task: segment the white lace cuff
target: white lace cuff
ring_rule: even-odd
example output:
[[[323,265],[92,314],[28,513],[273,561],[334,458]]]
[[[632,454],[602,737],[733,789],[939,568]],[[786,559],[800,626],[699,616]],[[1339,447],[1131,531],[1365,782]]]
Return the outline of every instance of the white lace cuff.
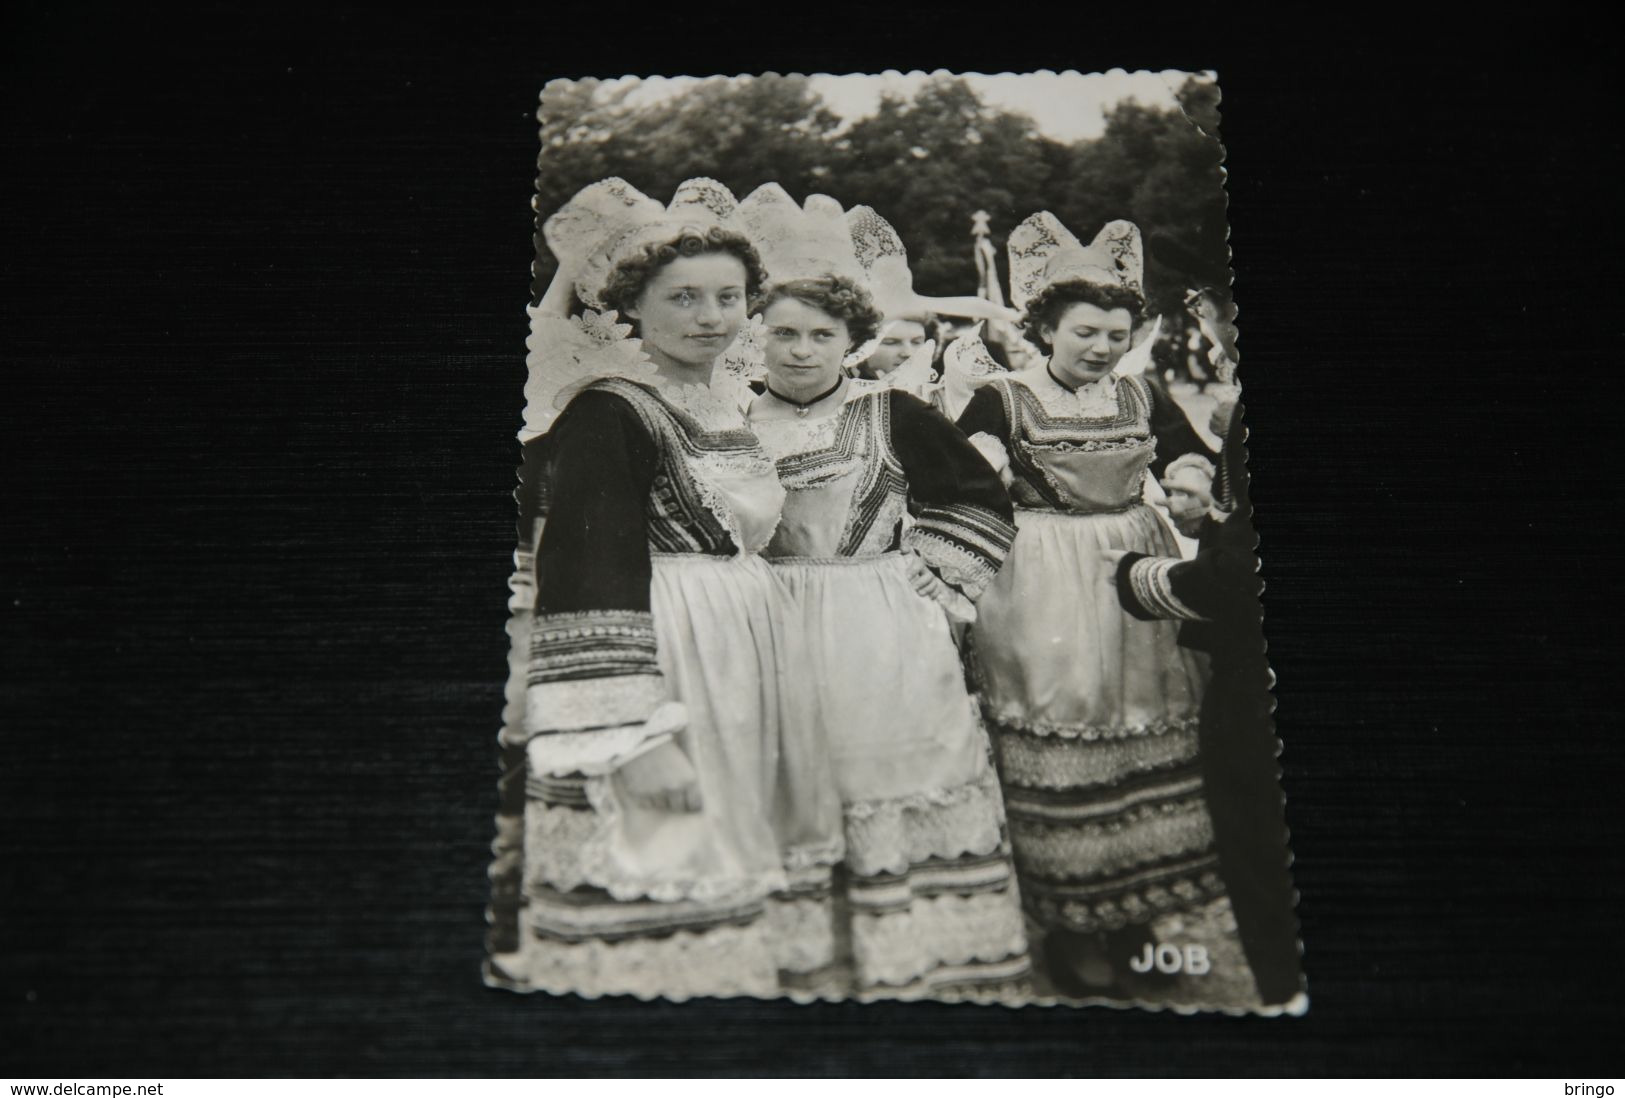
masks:
[[[975,606],[960,590],[955,587],[913,547],[903,549],[903,556],[911,572],[917,570],[941,580],[940,589],[933,595],[923,597],[938,604],[943,608],[950,620],[964,624],[974,623],[977,618]]]
[[[904,535],[904,547],[917,553],[938,575],[973,601],[992,580],[1009,551],[1015,536],[1015,527],[993,511],[977,506],[958,504],[935,504],[924,507]]]
[[[547,775],[584,774],[590,776],[606,774],[634,758],[669,740],[686,726],[686,708],[681,702],[665,702],[655,709],[647,721],[617,727],[543,733],[533,737],[526,746],[532,773]]]
[[[988,463],[998,474],[1001,481],[1008,487],[1013,480],[1008,452],[1002,442],[995,436],[987,432],[978,432],[970,436],[969,440],[981,453]]]

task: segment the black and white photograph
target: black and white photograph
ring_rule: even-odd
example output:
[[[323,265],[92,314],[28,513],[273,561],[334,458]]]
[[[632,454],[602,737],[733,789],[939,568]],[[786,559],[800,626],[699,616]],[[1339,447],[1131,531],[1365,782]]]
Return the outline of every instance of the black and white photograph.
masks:
[[[512,611],[485,980],[518,991],[675,998],[726,996],[1097,1003],[1280,1014],[1306,1010],[1261,626],[1214,74],[1107,72],[555,80],[543,92]]]
[[[8,11],[0,76],[4,508],[0,554],[0,1093],[151,1098],[249,1094],[291,1079],[315,1098],[590,1080],[594,1094],[701,1078],[713,1089],[884,1087],[1072,1092],[1283,1091],[1304,1079],[1378,1079],[1401,1096],[1465,1078],[1479,1091],[1584,1098],[1620,1093],[1617,928],[1625,903],[1619,544],[1610,442],[1620,431],[1618,47],[1572,18],[1454,19],[1445,35],[1355,12],[1330,25],[1133,8],[1055,13],[973,5],[364,8],[86,6],[25,0]]]

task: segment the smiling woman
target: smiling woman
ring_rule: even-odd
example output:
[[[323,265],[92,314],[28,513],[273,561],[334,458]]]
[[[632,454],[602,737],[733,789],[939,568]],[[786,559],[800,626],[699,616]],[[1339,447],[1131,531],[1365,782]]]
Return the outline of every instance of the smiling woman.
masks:
[[[1103,286],[1086,281],[1074,280],[1054,284],[1041,291],[1028,307],[1025,325],[1026,332],[1048,355],[1051,368],[1059,380],[1073,389],[1101,381],[1113,370],[1130,347],[1135,326],[1141,321],[1145,303],[1138,293],[1122,286]]]

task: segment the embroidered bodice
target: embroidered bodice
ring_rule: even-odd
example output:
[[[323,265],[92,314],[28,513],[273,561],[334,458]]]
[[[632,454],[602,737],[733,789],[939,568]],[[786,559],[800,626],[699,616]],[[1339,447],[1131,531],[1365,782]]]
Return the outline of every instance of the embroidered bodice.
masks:
[[[772,463],[734,404],[719,399],[703,386],[652,385],[625,379],[604,379],[589,388],[614,393],[629,403],[658,447],[658,465],[645,506],[650,550],[657,552],[725,555],[762,552],[772,537],[785,497]]]
[[[601,772],[656,737],[668,736],[686,720],[680,702],[671,699],[660,668],[651,603],[651,582],[656,558],[668,554],[730,558],[758,553],[771,539],[785,496],[771,460],[745,425],[741,413],[698,386],[674,386],[653,380],[612,377],[593,381],[576,396],[545,437],[527,443],[527,466],[547,483],[545,523],[537,556],[537,598],[528,665],[525,724],[533,766],[546,773]],[[760,583],[760,572],[743,569],[740,583]]]
[[[1056,382],[1045,367],[995,379],[988,384],[999,396],[1009,428],[1008,454],[1013,478],[1010,495],[1020,508],[1089,514],[1124,510],[1141,503],[1146,472],[1156,457],[1157,442],[1151,424],[1151,398],[1140,378],[1118,377],[1073,392]]]
[[[891,443],[891,399],[887,391],[854,391],[835,414],[817,420],[783,419],[753,421],[752,428],[776,463],[778,476],[787,492],[780,524],[764,555],[771,557],[857,557],[877,555],[897,547],[899,525],[907,509],[908,483]]]

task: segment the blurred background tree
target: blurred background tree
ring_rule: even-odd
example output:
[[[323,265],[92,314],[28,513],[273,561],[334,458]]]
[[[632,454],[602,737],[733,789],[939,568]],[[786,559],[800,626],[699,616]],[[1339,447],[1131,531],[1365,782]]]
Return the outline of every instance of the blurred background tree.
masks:
[[[540,235],[541,223],[586,184],[616,175],[664,203],[684,179],[700,176],[718,179],[741,197],[764,182],[776,181],[797,198],[825,189],[834,131],[842,122],[809,87],[805,76],[706,80],[651,106],[631,101],[635,87],[610,88],[595,80],[550,84],[545,96],[535,209],[537,213],[536,295],[543,291],[556,266]]]
[[[973,214],[980,208],[990,214],[995,244],[1002,248],[1004,235],[1023,218],[1044,207],[1062,145],[1040,134],[1027,115],[988,107],[977,92],[961,79],[941,78],[925,84],[909,102],[893,97],[883,99],[875,115],[854,122],[838,140],[828,192],[846,205],[868,204],[893,224],[907,247],[917,291],[937,295],[973,294],[977,281],[970,234]]]
[[[1178,92],[1179,110],[1150,107],[1125,99],[1107,110],[1103,135],[1066,144],[1041,133],[1028,115],[991,106],[963,78],[941,77],[927,82],[911,98],[883,97],[875,114],[848,123],[828,108],[803,76],[703,80],[653,104],[637,102],[634,87],[588,80],[551,85],[546,93],[536,203],[538,225],[584,185],[615,174],[664,202],[684,178],[710,175],[742,197],[761,183],[777,181],[798,201],[813,192],[829,194],[847,206],[868,203],[895,226],[907,247],[918,291],[942,296],[974,293],[976,281],[970,231],[974,211],[987,210],[1005,286],[1009,280],[1003,249],[1009,232],[1027,215],[1048,208],[1086,242],[1109,219],[1136,221],[1146,238],[1161,231],[1215,268],[1229,265],[1221,146],[1217,140],[1218,90],[1211,82],[1191,77]],[[1179,313],[1185,279],[1148,259],[1147,290],[1154,313]],[[555,267],[538,233],[537,294]]]
[[[1106,111],[1106,130],[1101,138],[1071,145],[1066,185],[1055,188],[1061,201],[1052,209],[1068,227],[1085,239],[1108,220],[1122,217],[1137,223],[1145,239],[1164,233],[1189,252],[1201,258],[1205,267],[1227,269],[1229,256],[1221,146],[1216,137],[1218,89],[1210,83],[1189,78],[1178,93],[1180,111],[1150,108],[1129,99]],[[1153,258],[1148,258],[1146,291],[1153,314],[1179,310],[1186,280],[1181,273],[1164,270]]]

